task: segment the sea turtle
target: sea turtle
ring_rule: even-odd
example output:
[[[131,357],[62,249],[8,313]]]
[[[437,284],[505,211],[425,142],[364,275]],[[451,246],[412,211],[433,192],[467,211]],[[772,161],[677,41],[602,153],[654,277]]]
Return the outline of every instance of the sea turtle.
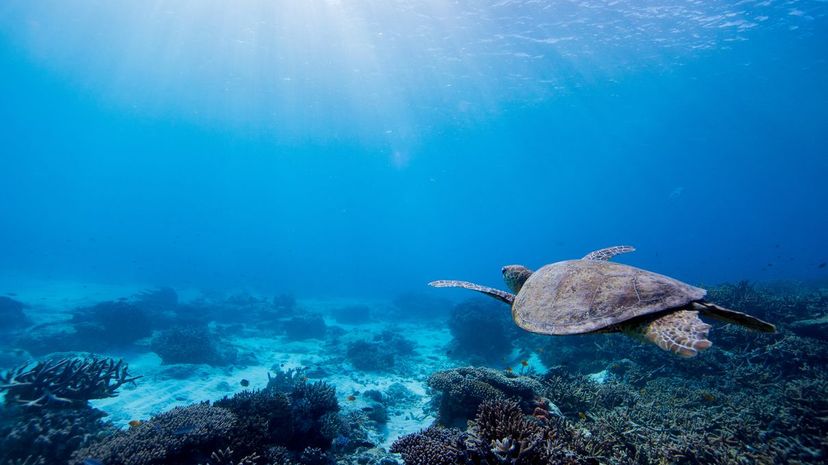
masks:
[[[764,332],[775,332],[775,326],[752,316],[722,307],[704,300],[706,290],[692,286],[669,277],[638,268],[609,261],[615,255],[635,251],[632,246],[617,246],[591,252],[581,259],[563,261],[546,265],[534,272],[521,265],[510,265],[502,268],[503,278],[511,293],[464,281],[442,280],[429,283],[432,287],[460,287],[480,292],[511,305],[513,319],[518,326],[527,331],[551,335],[622,332],[684,357],[691,357],[713,345],[706,337],[711,326],[700,319],[699,314]]]

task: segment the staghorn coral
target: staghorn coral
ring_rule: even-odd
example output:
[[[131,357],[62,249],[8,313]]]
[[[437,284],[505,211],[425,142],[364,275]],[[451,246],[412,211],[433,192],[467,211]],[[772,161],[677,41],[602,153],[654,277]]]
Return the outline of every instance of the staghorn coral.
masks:
[[[73,407],[86,404],[89,399],[99,399],[117,396],[117,389],[127,383],[131,383],[140,378],[129,374],[127,364],[122,360],[115,361],[115,359],[90,357],[83,359],[73,359],[49,360],[37,363],[33,366],[26,364],[3,374],[0,391],[5,391],[5,404],[10,405],[19,405],[25,407]]]
[[[107,465],[157,465],[173,463],[197,463],[208,459],[211,453],[229,446],[228,437],[236,426],[236,418],[229,410],[204,403],[182,407],[178,407],[154,417],[150,420],[128,430],[122,431],[95,442],[74,452],[72,456],[73,463],[79,464],[88,459],[96,460]]]

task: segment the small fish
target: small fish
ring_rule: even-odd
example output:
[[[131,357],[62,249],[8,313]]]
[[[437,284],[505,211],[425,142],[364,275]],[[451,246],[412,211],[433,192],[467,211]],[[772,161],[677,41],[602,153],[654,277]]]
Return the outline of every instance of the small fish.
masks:
[[[135,427],[139,426],[143,424],[143,421],[139,420],[132,420],[128,422],[128,425],[131,427]]]
[[[820,269],[826,268],[827,265],[828,267],[828,263],[827,262],[823,262],[819,264],[818,267]]]
[[[527,367],[529,363],[528,364],[528,360],[521,360],[521,362],[520,363],[522,367]]]
[[[88,458],[83,460],[82,464],[85,465],[104,465],[102,461],[92,458]]]
[[[241,379],[240,381],[240,385],[243,387],[248,387],[250,384],[249,380],[245,379]]]
[[[174,436],[175,435],[185,435],[191,433],[196,429],[196,425],[185,425],[180,427],[173,431]]]
[[[505,370],[506,372],[510,373],[514,370],[510,367],[506,367]]]
[[[348,400],[346,401],[352,402],[356,400],[356,397],[353,395],[349,395],[346,399]]]
[[[585,413],[583,412],[578,412],[578,417],[579,415],[580,420],[585,420],[587,417]]]

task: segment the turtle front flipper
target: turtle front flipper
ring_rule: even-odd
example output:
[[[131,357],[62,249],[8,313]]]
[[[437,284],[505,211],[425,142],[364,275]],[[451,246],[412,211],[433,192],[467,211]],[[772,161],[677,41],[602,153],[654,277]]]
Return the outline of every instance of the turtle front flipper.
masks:
[[[514,301],[515,296],[511,293],[465,281],[447,280],[439,280],[428,283],[429,286],[441,288],[452,287],[456,287],[463,288],[479,292],[503,302],[511,305]]]
[[[634,246],[622,245],[620,246],[615,246],[597,250],[591,252],[582,258],[584,260],[591,260],[606,261],[611,259],[615,256],[620,254],[632,252],[636,250]]]
[[[662,349],[669,351],[686,358],[694,357],[701,351],[709,348],[712,344],[706,337],[711,326],[700,319],[697,311],[679,310],[625,328],[628,333],[641,339],[655,344]]]
[[[726,308],[707,302],[696,302],[693,307],[700,311],[704,315],[709,317],[715,319],[729,323],[737,324],[752,330],[771,333],[776,332],[776,327],[772,324],[747,314]]]

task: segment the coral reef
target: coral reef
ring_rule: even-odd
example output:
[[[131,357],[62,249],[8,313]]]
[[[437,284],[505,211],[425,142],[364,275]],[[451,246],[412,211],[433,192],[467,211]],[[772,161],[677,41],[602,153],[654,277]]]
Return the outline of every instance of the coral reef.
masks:
[[[141,376],[130,376],[127,364],[120,360],[93,357],[82,359],[49,360],[31,365],[24,365],[3,374],[0,391],[5,392],[5,404],[32,408],[51,407],[74,407],[85,405],[89,399],[99,399],[116,396],[118,388],[127,383],[132,383]]]
[[[111,348],[124,347],[142,338],[150,336],[154,327],[153,319],[145,310],[135,304],[123,300],[102,302],[93,306],[77,309],[73,315],[72,322],[77,338],[78,349],[93,351],[103,351]]]
[[[283,329],[288,340],[301,340],[314,338],[318,339],[325,338],[327,327],[323,319],[320,315],[312,314],[298,316],[292,317],[283,323]]]
[[[818,318],[799,320],[792,323],[790,325],[791,330],[800,336],[828,340],[828,313]]]
[[[28,410],[5,408],[0,412],[0,463],[4,464],[31,457],[30,464],[37,459],[46,464],[66,464],[73,451],[104,435],[115,431],[112,427],[100,419],[105,415],[101,411],[83,407],[52,410],[43,410],[33,414]]]
[[[509,314],[508,307],[498,302],[480,299],[471,299],[458,304],[453,308],[448,324],[453,339],[450,347],[449,354],[452,358],[464,359],[476,363],[499,360],[508,355],[512,349],[512,341],[516,337],[517,332]]]
[[[104,413],[88,406],[88,400],[114,397],[118,388],[139,378],[129,375],[127,365],[123,362],[110,359],[89,358],[53,360],[24,365],[4,374],[0,390],[5,391],[5,401],[0,413],[0,463],[67,463],[72,452],[96,439],[114,431],[110,424],[101,421]]]
[[[193,364],[202,363],[217,366],[224,366],[234,363],[237,357],[236,351],[226,342],[221,340],[205,326],[196,326],[184,327],[178,326],[161,332],[154,337],[151,343],[151,349],[159,355],[165,364],[189,363]]]
[[[346,353],[347,358],[355,369],[366,371],[386,371],[393,368],[395,359],[394,352],[385,345],[379,342],[363,341],[356,341],[349,344]]]
[[[228,437],[235,426],[236,418],[230,411],[219,407],[211,406],[206,402],[172,409],[130,429],[116,433],[77,450],[72,455],[74,462],[80,464],[89,459],[95,460],[108,465],[147,465],[177,463],[198,463],[209,459],[213,452],[228,447]]]
[[[231,434],[231,443],[234,449],[243,454],[248,454],[264,450],[273,445],[284,445],[293,435],[294,428],[290,403],[287,394],[266,389],[259,391],[243,391],[231,397],[217,401],[215,405],[226,409],[235,414],[238,421],[237,426]]]
[[[708,288],[708,299],[722,306],[736,310],[747,312],[758,317],[778,324],[785,325],[798,320],[819,318],[828,314],[828,288],[808,285],[797,282],[775,282],[756,284],[744,280],[734,284],[723,284]]]
[[[330,448],[333,439],[347,431],[347,427],[338,414],[340,408],[333,387],[323,382],[310,383],[303,377],[301,369],[285,372],[278,372],[275,377],[270,377],[268,385],[265,389],[257,391],[244,391],[231,397],[220,400],[215,405],[225,408],[236,414],[240,421],[245,438],[234,442],[234,449],[242,442],[251,442],[259,446],[250,446],[241,452],[259,449],[264,445],[275,445],[284,446],[295,452],[300,452],[307,447]]]
[[[266,389],[278,392],[287,393],[291,392],[299,386],[307,381],[306,368],[295,368],[283,370],[279,367],[274,365],[272,368],[276,375],[271,375],[268,371],[268,381]]]
[[[383,331],[382,333],[375,335],[371,341],[355,341],[347,345],[346,356],[354,368],[364,371],[389,371],[393,370],[398,359],[412,355],[414,351],[414,343],[395,332],[389,331]]]
[[[476,412],[480,404],[487,401],[509,399],[518,399],[524,411],[531,413],[537,405],[544,390],[542,384],[536,379],[526,376],[521,376],[488,368],[463,367],[437,372],[431,375],[428,381],[428,386],[439,394],[435,398],[438,410],[438,420],[440,424],[447,426],[463,424]]]
[[[545,465],[549,464],[584,465],[602,463],[597,460],[605,458],[606,450],[600,443],[592,439],[589,434],[562,420],[525,415],[516,401],[496,400],[482,403],[473,421],[467,431],[451,428],[432,427],[424,431],[400,438],[392,446],[392,452],[400,453],[406,465],[434,464],[493,465],[503,464],[518,465]]]

